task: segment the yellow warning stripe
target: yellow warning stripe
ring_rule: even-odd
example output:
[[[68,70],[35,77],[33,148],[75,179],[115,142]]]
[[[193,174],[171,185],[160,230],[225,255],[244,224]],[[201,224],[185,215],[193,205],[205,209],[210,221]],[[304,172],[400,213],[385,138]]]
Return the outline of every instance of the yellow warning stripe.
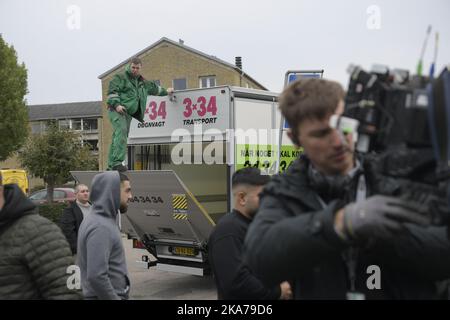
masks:
[[[173,195],[172,203],[173,207],[173,209],[186,209],[187,211],[187,199],[186,195]]]
[[[183,204],[179,205],[173,205],[173,209],[180,209],[187,210],[187,204]]]
[[[187,199],[185,198],[183,199],[174,199],[173,202],[173,207],[176,208],[186,208],[187,210]]]
[[[187,220],[187,214],[173,214],[173,219],[182,220]]]
[[[179,182],[183,187],[187,194],[191,199],[197,206],[203,214],[207,220],[211,223],[211,225],[215,226],[216,224],[204,208],[198,201],[195,197],[189,190],[185,185],[182,180],[180,180],[177,176],[177,178]]]

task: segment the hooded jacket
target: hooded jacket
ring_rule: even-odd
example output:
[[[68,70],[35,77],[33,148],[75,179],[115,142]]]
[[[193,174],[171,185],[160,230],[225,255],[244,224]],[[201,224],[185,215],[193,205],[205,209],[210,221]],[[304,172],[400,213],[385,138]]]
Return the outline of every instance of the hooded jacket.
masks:
[[[118,226],[116,222],[116,218],[120,207],[120,180],[118,171],[107,171],[96,175],[93,179],[90,196],[92,204],[91,213],[84,219],[80,226],[78,237],[78,251],[77,260],[81,273],[81,284],[84,296],[88,299],[115,300],[124,299],[128,299],[130,285],[121,234]]]
[[[295,299],[345,299],[350,289],[348,267],[344,257],[352,245],[343,241],[334,230],[334,214],[341,205],[341,199],[330,199],[324,207],[320,202],[318,192],[312,187],[307,174],[309,162],[305,159],[299,159],[294,162],[286,173],[273,178],[264,189],[260,199],[260,207],[258,213],[249,228],[245,241],[245,259],[256,275],[268,285],[276,284],[287,278],[296,280],[293,290]],[[410,224],[405,224],[407,232],[388,242],[374,242],[370,247],[354,244],[352,250],[358,254],[356,259],[352,260],[355,264],[356,291],[363,293],[367,299],[432,299],[437,298],[436,282],[450,277],[450,246],[445,227],[433,227],[423,228]],[[362,173],[366,178],[367,196],[375,194],[394,195],[397,189],[395,180],[387,180],[378,176],[368,163],[364,163]],[[381,283],[380,289],[369,287],[371,272],[368,272],[370,266],[380,267]]]
[[[26,197],[18,186],[14,184],[5,184],[4,189],[5,203],[0,212],[0,299],[80,299],[79,294],[73,290],[68,289],[67,282],[70,275],[67,268],[74,263],[70,249],[66,239],[57,225],[45,218],[37,214],[34,204]]]
[[[127,109],[127,113],[139,121],[143,123],[146,106],[147,95],[164,96],[168,94],[166,89],[159,86],[153,81],[145,80],[142,75],[135,77],[131,71],[130,64],[128,64],[124,73],[120,73],[115,75],[109,84],[107,100],[107,105],[114,110],[118,105],[122,105]]]

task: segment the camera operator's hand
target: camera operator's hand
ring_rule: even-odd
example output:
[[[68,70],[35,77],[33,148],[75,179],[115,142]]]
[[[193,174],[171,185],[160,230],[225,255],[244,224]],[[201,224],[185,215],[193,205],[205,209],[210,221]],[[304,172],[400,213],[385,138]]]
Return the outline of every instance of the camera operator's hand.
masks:
[[[418,225],[425,226],[429,224],[429,219],[403,199],[387,196],[378,195],[367,198],[363,201],[352,203],[344,207],[343,216],[343,230],[346,235],[355,240],[366,240],[370,238],[387,239],[404,230],[404,223],[413,223]]]
[[[289,282],[285,281],[280,284],[281,294],[279,298],[281,300],[288,300],[292,299],[293,295],[291,286],[290,286]]]

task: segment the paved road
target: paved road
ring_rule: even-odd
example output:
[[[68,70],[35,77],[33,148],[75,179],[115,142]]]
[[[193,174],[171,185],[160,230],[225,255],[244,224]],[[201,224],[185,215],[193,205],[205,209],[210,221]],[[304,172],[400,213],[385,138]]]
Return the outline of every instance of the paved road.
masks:
[[[132,249],[132,241],[125,238],[123,240],[129,272],[130,274],[131,288],[130,299],[160,300],[213,300],[217,299],[216,288],[212,276],[202,277],[175,273],[157,270],[153,268],[145,269],[138,267],[135,261],[141,259],[142,254],[147,252],[141,249]]]

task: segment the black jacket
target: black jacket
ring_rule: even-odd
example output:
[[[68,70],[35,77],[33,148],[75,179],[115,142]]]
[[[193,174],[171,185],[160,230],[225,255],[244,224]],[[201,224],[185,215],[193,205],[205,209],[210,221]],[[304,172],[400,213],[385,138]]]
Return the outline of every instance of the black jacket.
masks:
[[[264,286],[261,281],[254,276],[246,266],[242,264],[242,255],[244,240],[248,227],[251,221],[235,210],[221,218],[211,235],[208,242],[209,260],[213,271],[218,292],[218,299],[269,299],[274,300],[279,298],[281,294],[280,284],[276,285],[271,289]]]
[[[349,288],[348,266],[343,257],[343,253],[348,253],[351,247],[334,232],[334,214],[342,204],[340,199],[328,201],[325,209],[320,202],[316,191],[311,188],[307,175],[308,160],[304,159],[297,159],[285,174],[274,177],[264,190],[261,196],[260,209],[248,231],[245,241],[245,259],[253,271],[268,285],[278,283],[285,278],[296,279],[293,290],[295,299],[345,299]],[[436,298],[435,282],[450,277],[450,247],[445,228],[432,227],[424,228],[407,224],[408,233],[399,236],[389,243],[373,243],[369,245],[355,247],[351,250],[358,253],[356,264],[356,291],[364,293],[367,299],[429,299]],[[366,178],[367,194],[396,194],[396,182],[379,178],[368,164],[364,164],[364,174]],[[380,266],[381,276],[381,289],[368,290],[367,281],[371,273],[366,273],[370,265]]]
[[[77,253],[77,247],[78,231],[81,223],[83,219],[83,215],[81,210],[75,200],[68,207],[64,209],[60,219],[60,226],[69,243],[73,255]]]
[[[5,205],[0,211],[0,299],[81,299],[77,291],[69,289],[67,283],[72,283],[69,278],[73,274],[67,273],[68,267],[74,263],[67,241],[59,228],[52,222],[36,213],[34,204],[26,197],[18,186],[14,184],[4,185]]]

